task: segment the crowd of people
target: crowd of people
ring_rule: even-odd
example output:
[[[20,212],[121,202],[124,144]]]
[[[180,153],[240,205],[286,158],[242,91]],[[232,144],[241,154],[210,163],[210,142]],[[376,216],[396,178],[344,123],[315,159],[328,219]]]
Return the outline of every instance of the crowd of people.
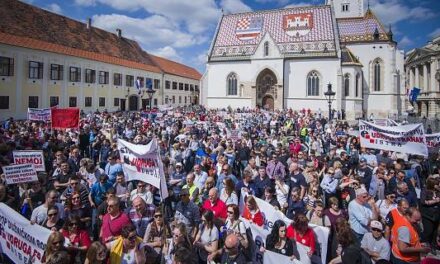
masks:
[[[258,109],[224,109],[210,110],[198,107],[170,108],[150,112],[82,113],[79,129],[53,130],[45,122],[6,120],[0,130],[0,165],[4,166],[13,163],[13,150],[44,150],[46,172],[38,172],[38,182],[6,185],[3,174],[0,185],[0,200],[27,218],[31,223],[51,230],[43,259],[44,263],[189,263],[251,263],[254,253],[272,251],[302,262],[297,248],[300,243],[308,249],[306,254],[313,262],[321,254],[320,244],[310,225],[326,226],[330,231],[326,258],[328,263],[440,263],[437,253],[440,246],[440,186],[440,159],[438,153],[433,153],[427,158],[404,153],[362,148],[354,124],[339,120],[330,120],[310,110],[281,110],[270,112]],[[148,144],[152,139],[158,140],[169,196],[162,200],[159,189],[145,181],[128,181],[122,166],[116,142],[119,138],[138,144]],[[293,221],[287,225],[282,219],[274,222],[263,246],[258,247],[243,218],[258,226],[266,225],[264,215],[257,205],[256,199],[262,199]]]

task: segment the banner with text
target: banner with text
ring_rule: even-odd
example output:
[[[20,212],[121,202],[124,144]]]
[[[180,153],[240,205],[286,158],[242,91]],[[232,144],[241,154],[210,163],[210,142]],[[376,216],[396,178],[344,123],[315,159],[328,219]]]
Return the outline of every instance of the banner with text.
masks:
[[[362,147],[374,149],[379,149],[419,155],[428,156],[428,150],[426,143],[423,125],[421,124],[416,124],[397,126],[390,127],[384,126],[380,126],[367,122],[363,120],[359,120],[360,142]]]
[[[25,150],[27,151],[13,151],[14,164],[33,164],[36,171],[45,171],[45,167],[43,151],[29,151]]]
[[[440,133],[436,133],[434,134],[427,134],[425,135],[426,139],[426,142],[428,149],[429,152],[432,153],[438,152],[440,148]]]
[[[28,108],[28,120],[35,121],[50,121],[51,119],[51,109],[49,108],[42,109],[32,108]]]
[[[30,263],[38,264],[42,262],[42,260],[46,246],[47,240],[51,232],[50,230],[38,225],[31,225],[30,221],[3,203],[0,203],[0,252],[5,254],[15,263],[21,263],[25,264]]]
[[[23,164],[19,165],[11,165],[2,167],[4,175],[5,175],[6,184],[16,184],[21,183],[38,181],[37,173],[36,172],[33,164]]]
[[[148,145],[137,145],[118,138],[118,142],[117,142],[123,169],[128,181],[135,180],[139,180],[151,184],[160,190],[162,199],[169,197],[163,170],[163,165],[160,158],[158,145],[156,139],[151,140]]]

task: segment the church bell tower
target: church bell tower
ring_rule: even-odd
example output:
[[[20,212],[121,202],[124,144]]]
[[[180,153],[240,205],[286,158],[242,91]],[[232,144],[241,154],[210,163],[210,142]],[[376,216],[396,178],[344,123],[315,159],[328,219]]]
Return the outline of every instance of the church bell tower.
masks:
[[[336,18],[340,18],[359,17],[363,17],[364,15],[364,1],[362,0],[326,0],[326,4],[328,5],[332,5],[333,8],[335,12]]]

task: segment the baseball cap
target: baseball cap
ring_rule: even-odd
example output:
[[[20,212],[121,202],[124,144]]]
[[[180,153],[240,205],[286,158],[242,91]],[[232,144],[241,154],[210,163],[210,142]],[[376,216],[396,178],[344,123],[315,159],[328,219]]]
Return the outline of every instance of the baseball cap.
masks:
[[[179,163],[176,163],[176,168],[178,166],[182,167],[182,163],[181,162],[177,162]]]
[[[373,228],[378,229],[382,231],[383,231],[383,229],[382,225],[379,221],[373,220],[372,222],[371,220],[370,227]]]
[[[355,194],[356,192],[356,196],[358,196],[368,193],[366,189],[363,187],[356,189]]]

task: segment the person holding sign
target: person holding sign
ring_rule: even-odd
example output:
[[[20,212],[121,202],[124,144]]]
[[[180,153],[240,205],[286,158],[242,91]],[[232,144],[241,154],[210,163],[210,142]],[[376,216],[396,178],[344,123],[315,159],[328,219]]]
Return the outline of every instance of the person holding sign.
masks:
[[[260,249],[261,252],[265,252],[267,250],[271,251],[287,256],[291,257],[292,260],[296,259],[296,256],[294,254],[294,246],[293,241],[287,238],[286,234],[287,228],[285,223],[281,220],[277,220],[274,224],[271,233],[267,236],[265,246],[266,244],[266,248],[262,247]]]

